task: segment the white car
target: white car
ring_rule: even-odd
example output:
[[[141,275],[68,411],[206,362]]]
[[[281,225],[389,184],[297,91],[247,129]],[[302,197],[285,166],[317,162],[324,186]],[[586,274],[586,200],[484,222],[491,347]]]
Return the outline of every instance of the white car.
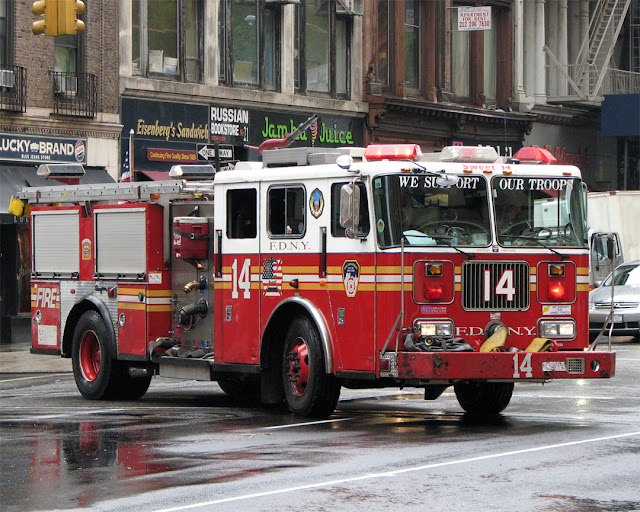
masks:
[[[617,267],[614,273],[613,306],[613,328],[612,335],[619,336],[633,336],[640,339],[640,260],[623,263]],[[595,337],[600,331],[611,309],[611,290],[612,274],[608,275],[601,286],[590,291],[589,296],[589,331],[591,337]],[[609,326],[604,333],[608,334]]]

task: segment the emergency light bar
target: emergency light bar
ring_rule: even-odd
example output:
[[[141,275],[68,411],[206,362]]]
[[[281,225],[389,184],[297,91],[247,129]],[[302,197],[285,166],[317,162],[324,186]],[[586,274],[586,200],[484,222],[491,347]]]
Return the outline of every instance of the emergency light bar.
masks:
[[[515,153],[513,158],[523,162],[542,164],[553,164],[558,160],[546,149],[538,147],[523,147]]]
[[[170,177],[180,179],[196,180],[205,179],[213,179],[216,172],[214,166],[207,164],[200,165],[175,165],[171,167],[169,174]]]
[[[364,158],[369,161],[376,160],[398,160],[407,159],[414,160],[419,158],[423,155],[419,145],[415,144],[373,144],[366,147]]]
[[[69,163],[67,164],[41,164],[38,168],[37,175],[46,179],[53,179],[69,185],[75,185],[79,184],[79,180],[85,175],[83,164]]]
[[[68,163],[70,164],[41,164],[37,170],[37,175],[44,178],[56,179],[65,178],[76,178],[78,179],[85,175],[85,171],[82,164]]]
[[[456,162],[479,163],[494,163],[498,158],[497,152],[494,147],[486,146],[445,146],[440,153],[439,160],[445,162]]]

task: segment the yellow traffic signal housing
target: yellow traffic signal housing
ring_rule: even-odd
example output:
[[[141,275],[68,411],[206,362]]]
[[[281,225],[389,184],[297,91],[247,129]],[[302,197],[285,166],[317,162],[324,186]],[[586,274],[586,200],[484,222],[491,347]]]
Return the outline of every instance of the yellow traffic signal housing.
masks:
[[[74,35],[85,30],[84,22],[76,17],[85,11],[85,6],[83,2],[79,0],[58,0],[58,31],[60,35],[67,34]]]
[[[40,19],[32,23],[32,31],[34,35],[44,34],[50,36],[55,36],[59,35],[58,26],[58,0],[40,0],[33,3],[32,8],[33,14],[37,16],[44,16],[44,19]]]

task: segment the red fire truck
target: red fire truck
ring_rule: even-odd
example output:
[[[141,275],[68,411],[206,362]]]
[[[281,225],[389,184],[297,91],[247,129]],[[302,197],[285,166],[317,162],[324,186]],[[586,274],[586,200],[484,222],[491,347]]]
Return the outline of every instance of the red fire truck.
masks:
[[[18,197],[31,207],[32,251],[32,352],[54,354],[72,359],[75,380],[82,395],[89,399],[138,399],[147,391],[152,375],[217,382],[228,395],[258,398],[267,405],[285,402],[295,415],[324,418],[335,411],[341,388],[417,387],[425,389],[425,399],[435,399],[451,385],[463,410],[473,414],[497,414],[509,404],[515,382],[543,382],[554,379],[610,378],[615,374],[615,352],[594,350],[588,343],[588,254],[584,183],[576,166],[545,165],[545,150],[525,148],[508,161],[488,147],[451,147],[423,156],[418,145],[404,144],[342,149],[294,148],[263,151],[263,162],[239,162],[235,168],[204,177],[199,167],[174,167],[174,181],[54,186],[25,189]]]

